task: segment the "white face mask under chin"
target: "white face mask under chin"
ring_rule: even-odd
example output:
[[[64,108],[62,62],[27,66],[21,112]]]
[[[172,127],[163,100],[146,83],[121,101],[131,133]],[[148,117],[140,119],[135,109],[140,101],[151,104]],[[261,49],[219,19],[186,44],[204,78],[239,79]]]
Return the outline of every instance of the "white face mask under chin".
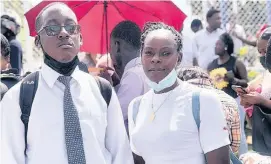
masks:
[[[157,83],[152,81],[148,78],[146,78],[146,81],[149,86],[153,89],[155,90],[153,91],[159,92],[166,88],[170,87],[176,82],[177,78],[177,72],[175,68],[166,76],[166,77]]]

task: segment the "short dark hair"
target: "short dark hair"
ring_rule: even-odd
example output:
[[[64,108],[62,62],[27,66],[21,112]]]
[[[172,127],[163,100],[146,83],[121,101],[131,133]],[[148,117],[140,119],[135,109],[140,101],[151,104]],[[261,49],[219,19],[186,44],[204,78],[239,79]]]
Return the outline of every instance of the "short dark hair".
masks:
[[[133,46],[134,48],[139,49],[140,49],[140,41],[141,31],[139,27],[136,23],[132,22],[133,21],[126,20],[121,22],[115,26],[111,33],[111,37],[124,40],[125,41],[129,44]]]
[[[194,19],[191,23],[191,28],[195,27],[199,28],[198,27],[202,26],[202,24],[201,20],[198,19]]]
[[[219,10],[212,8],[207,12],[206,16],[206,20],[207,20],[213,16],[214,15],[221,12],[219,11],[221,10]]]
[[[261,34],[260,37],[261,40],[269,40],[271,37],[271,27],[266,28]]]
[[[234,43],[232,37],[227,33],[223,33],[220,37],[221,41],[223,41],[227,48],[227,51],[230,56],[234,51]]]
[[[151,31],[154,31],[159,29],[163,29],[171,31],[175,37],[176,45],[177,43],[177,50],[179,53],[182,49],[182,35],[172,27],[161,22],[147,22],[144,26],[143,31],[141,37],[141,45],[142,47],[140,48],[143,48],[146,37]]]
[[[2,34],[1,35],[1,55],[6,58],[9,58],[10,56],[10,45],[6,37]]]
[[[53,2],[49,4],[42,9],[37,16],[35,20],[35,29],[37,33],[38,33],[41,27],[42,23],[42,15],[44,12],[46,10],[50,7],[55,5],[58,4],[63,5],[67,7],[70,7],[66,4],[61,2]]]

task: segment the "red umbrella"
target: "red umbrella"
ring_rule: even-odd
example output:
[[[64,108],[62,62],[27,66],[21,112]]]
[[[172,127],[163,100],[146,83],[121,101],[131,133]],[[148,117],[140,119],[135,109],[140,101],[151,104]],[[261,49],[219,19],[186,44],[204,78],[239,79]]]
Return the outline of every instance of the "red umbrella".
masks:
[[[145,22],[150,21],[161,21],[176,28],[178,31],[182,26],[183,22],[186,16],[173,2],[169,1],[118,1],[114,0],[102,1],[67,1],[60,1],[66,3],[75,13],[81,26],[84,44],[82,45],[81,50],[82,51],[88,52],[96,54],[98,53],[103,54],[108,52],[108,37],[115,26],[120,22],[124,20],[130,20],[136,23],[142,28]],[[57,1],[43,1],[33,8],[28,11],[25,15],[28,22],[31,37],[36,35],[35,26],[35,19],[39,12],[48,4]]]

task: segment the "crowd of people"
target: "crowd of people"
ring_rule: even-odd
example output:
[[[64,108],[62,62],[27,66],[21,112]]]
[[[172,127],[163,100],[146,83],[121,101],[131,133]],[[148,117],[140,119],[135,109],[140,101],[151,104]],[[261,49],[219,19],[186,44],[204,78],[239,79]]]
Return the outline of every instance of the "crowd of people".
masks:
[[[25,77],[20,76],[20,67],[22,55],[21,49],[15,38],[19,27],[15,20],[7,16],[2,16],[0,20],[17,28],[17,32],[9,30],[7,25],[1,35],[1,103],[0,118],[1,126],[0,145],[1,151],[0,162],[6,164],[87,164],[91,163],[100,164],[209,164],[271,164],[271,27],[262,30],[256,43],[260,55],[260,61],[265,70],[264,75],[248,82],[246,66],[236,55],[240,46],[246,43],[244,30],[233,21],[228,24],[225,31],[221,29],[220,10],[210,9],[206,15],[207,27],[203,27],[201,21],[197,19],[192,21],[191,29],[194,33],[193,39],[187,40],[182,37],[182,33],[162,22],[147,22],[141,30],[136,23],[126,20],[117,24],[112,31],[110,37],[110,54],[100,58],[95,64],[101,71],[95,75],[88,67],[93,61],[90,57],[79,59],[78,55],[83,39],[76,15],[66,4],[58,2],[52,2],[41,11],[36,19],[36,30],[35,45],[41,49],[44,55],[44,63],[39,71],[31,73]],[[248,151],[245,132],[245,121],[247,115],[252,123],[253,152]],[[210,75],[217,69],[227,70],[222,77],[218,76],[214,78]],[[222,81],[227,85],[221,88],[216,87],[216,81]],[[17,64],[11,63],[15,55],[17,59]],[[14,56],[14,45],[19,49]]]

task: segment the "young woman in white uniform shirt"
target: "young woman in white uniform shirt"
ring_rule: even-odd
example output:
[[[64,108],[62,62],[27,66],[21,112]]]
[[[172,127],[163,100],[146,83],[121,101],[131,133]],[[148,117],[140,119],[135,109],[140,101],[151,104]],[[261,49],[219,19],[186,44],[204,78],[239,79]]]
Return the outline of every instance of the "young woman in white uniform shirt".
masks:
[[[147,164],[205,164],[205,158],[209,164],[229,164],[229,135],[226,126],[225,116],[223,114],[221,104],[212,91],[202,90],[177,79],[176,66],[181,54],[182,43],[180,34],[172,28],[162,23],[147,23],[144,28],[141,38],[142,44],[142,49],[141,53],[142,59],[142,63],[146,76],[148,77],[147,82],[152,89],[141,97],[135,99],[130,103],[128,116],[129,120],[129,126],[130,142],[133,152],[143,158]],[[192,93],[200,91],[200,116],[201,120],[199,133],[192,112]],[[139,104],[138,109],[135,109],[135,104]]]

